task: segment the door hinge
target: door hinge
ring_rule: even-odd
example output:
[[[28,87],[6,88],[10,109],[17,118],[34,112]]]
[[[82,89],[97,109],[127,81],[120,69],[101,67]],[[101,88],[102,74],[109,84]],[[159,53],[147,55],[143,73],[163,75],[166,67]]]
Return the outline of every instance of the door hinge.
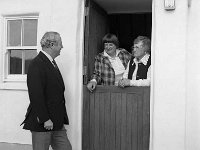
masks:
[[[83,83],[84,85],[87,84],[88,80],[87,70],[87,66],[84,66],[83,69]]]
[[[88,16],[89,12],[89,7],[85,7],[85,16]]]

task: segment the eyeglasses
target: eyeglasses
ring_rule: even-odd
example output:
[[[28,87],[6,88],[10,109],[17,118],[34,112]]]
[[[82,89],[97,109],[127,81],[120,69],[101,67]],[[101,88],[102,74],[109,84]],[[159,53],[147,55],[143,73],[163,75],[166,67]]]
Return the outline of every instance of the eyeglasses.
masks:
[[[132,50],[136,49],[143,48],[143,46],[137,47],[139,46],[133,46],[135,45],[131,46],[131,47]]]

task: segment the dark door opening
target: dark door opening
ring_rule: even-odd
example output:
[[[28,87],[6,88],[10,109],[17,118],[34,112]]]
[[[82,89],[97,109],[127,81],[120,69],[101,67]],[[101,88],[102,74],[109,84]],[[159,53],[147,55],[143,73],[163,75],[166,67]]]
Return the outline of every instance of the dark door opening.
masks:
[[[109,25],[109,31],[112,33],[116,34],[119,40],[120,46],[122,48],[124,48],[130,52],[130,48],[132,45],[135,38],[140,35],[149,37],[150,39],[151,37],[152,18],[152,17],[151,13],[138,13],[134,14],[114,14],[108,15]]]

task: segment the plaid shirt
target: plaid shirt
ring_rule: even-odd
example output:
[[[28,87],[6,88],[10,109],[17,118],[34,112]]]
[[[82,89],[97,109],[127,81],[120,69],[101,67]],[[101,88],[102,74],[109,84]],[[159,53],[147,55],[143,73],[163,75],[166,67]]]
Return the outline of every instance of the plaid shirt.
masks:
[[[114,85],[115,81],[115,73],[113,68],[108,58],[109,57],[104,56],[102,51],[102,53],[99,53],[95,58],[94,71],[92,77],[93,80],[94,78],[97,82],[97,84],[106,85]],[[131,54],[127,51],[124,49],[120,49],[120,52],[118,54],[119,59],[121,60],[124,67],[127,68],[127,65],[131,57]]]

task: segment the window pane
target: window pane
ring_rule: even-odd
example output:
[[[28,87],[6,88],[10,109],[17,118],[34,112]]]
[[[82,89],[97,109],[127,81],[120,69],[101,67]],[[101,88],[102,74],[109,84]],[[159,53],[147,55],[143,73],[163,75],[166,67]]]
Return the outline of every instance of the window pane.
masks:
[[[37,50],[25,50],[25,74],[29,73],[28,72],[28,68],[31,61],[37,54]]]
[[[10,56],[10,74],[22,74],[22,50],[9,50]]]
[[[36,46],[37,42],[37,20],[35,19],[27,19],[23,20],[24,22],[24,37],[23,46]]]
[[[8,36],[7,41],[7,46],[21,46],[21,27],[22,21],[20,20],[8,20],[8,26],[7,31],[8,29],[7,38]]]

